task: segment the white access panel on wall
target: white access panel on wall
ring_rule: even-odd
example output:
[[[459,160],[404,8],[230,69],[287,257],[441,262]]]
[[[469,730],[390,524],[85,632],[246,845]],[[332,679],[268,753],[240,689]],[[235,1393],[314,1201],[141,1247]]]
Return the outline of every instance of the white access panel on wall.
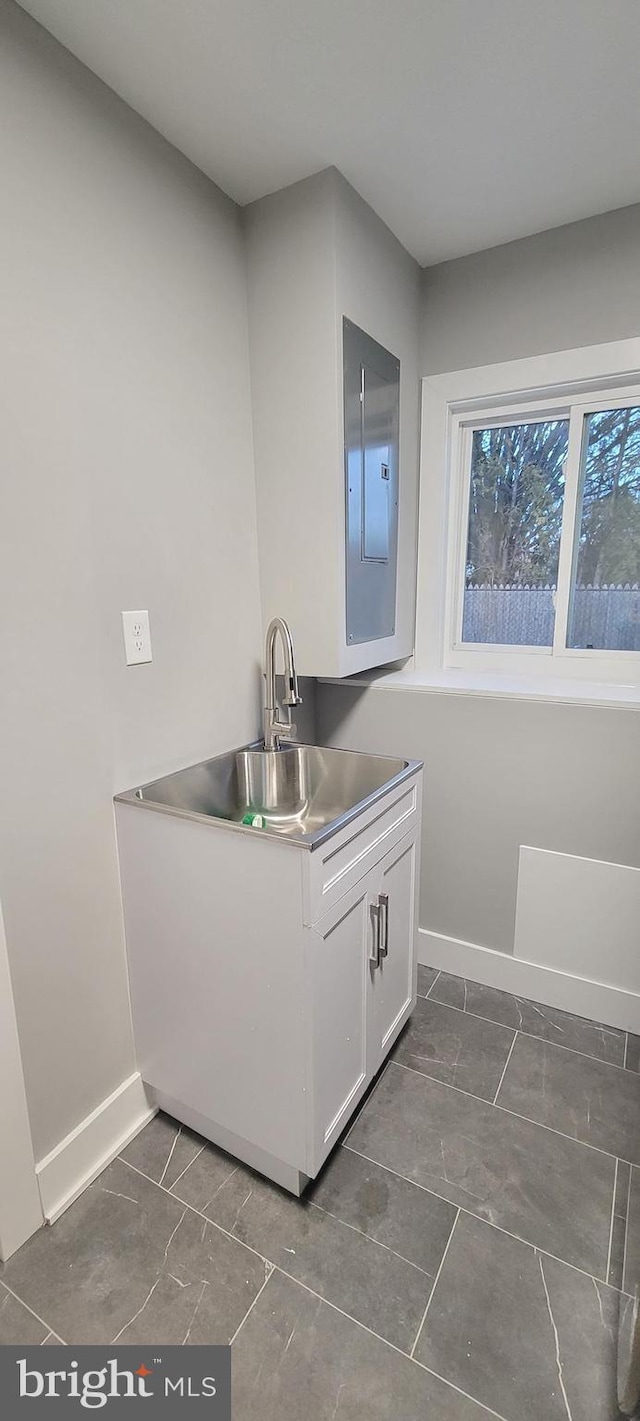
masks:
[[[640,993],[640,869],[522,845],[520,849],[515,934],[515,956],[526,961],[635,993]]]

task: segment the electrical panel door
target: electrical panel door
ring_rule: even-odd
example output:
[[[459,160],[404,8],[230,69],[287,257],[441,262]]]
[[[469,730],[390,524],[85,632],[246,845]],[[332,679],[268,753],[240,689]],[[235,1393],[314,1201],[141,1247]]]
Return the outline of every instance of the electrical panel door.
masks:
[[[400,361],[345,317],[343,330],[346,515],[346,643],[355,644],[395,635],[398,508],[399,399]]]

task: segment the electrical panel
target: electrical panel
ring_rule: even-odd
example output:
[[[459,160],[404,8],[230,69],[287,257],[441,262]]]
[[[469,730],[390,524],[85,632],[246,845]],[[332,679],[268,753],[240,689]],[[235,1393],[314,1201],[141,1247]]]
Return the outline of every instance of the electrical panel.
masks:
[[[400,361],[345,317],[343,321],[345,483],[346,487],[346,644],[350,646],[395,635],[398,514],[399,397]]]

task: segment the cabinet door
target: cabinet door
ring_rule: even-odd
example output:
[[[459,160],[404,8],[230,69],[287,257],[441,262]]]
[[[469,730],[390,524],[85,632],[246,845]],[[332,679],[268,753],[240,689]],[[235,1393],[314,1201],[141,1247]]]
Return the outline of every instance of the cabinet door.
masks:
[[[404,838],[386,857],[378,867],[374,885],[374,911],[377,916],[376,937],[380,945],[379,963],[372,960],[369,970],[367,1037],[367,1069],[370,1076],[378,1069],[415,1002],[415,901],[416,879],[416,838],[413,834]]]
[[[310,1094],[309,1173],[314,1175],[344,1126],[366,1084],[366,1032],[368,957],[374,936],[371,909],[373,883],[370,875],[362,880],[307,932],[308,973],[307,978],[312,1030],[308,1081]]]

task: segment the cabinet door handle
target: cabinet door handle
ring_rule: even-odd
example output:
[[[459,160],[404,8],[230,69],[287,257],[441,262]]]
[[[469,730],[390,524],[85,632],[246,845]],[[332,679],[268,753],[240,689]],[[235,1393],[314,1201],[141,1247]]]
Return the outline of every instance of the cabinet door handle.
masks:
[[[369,955],[369,960],[374,968],[379,968],[380,964],[381,948],[381,918],[380,903],[370,903],[372,923],[372,943]]]
[[[388,894],[382,893],[378,895],[379,913],[379,935],[380,941],[379,956],[384,957],[388,956],[389,936],[389,903]]]

